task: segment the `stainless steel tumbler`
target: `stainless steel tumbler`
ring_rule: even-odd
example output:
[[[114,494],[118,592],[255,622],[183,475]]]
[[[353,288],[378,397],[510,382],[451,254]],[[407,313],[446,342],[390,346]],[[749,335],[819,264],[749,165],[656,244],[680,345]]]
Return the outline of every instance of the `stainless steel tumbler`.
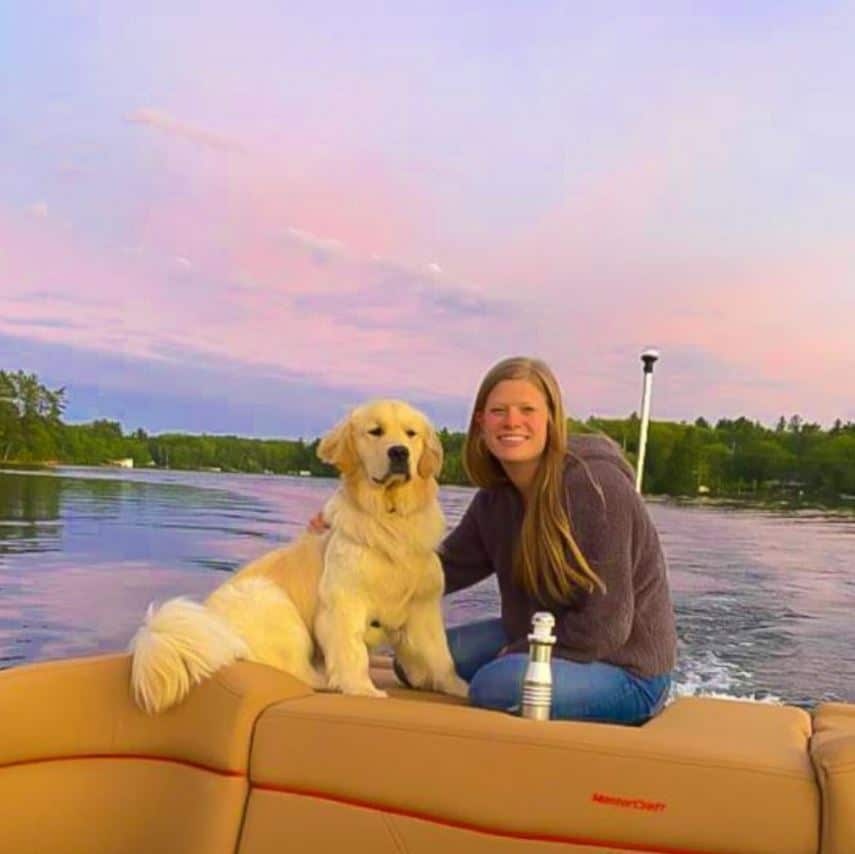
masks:
[[[548,612],[536,612],[532,619],[532,632],[527,636],[530,643],[528,666],[525,673],[522,692],[521,717],[539,720],[548,720],[550,716],[552,689],[551,651],[556,639],[552,632],[555,622],[554,616]]]

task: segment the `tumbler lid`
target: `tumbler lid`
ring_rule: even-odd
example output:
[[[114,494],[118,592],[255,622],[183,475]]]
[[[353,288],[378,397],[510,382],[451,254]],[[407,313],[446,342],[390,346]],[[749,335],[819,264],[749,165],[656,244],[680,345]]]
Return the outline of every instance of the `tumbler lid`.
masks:
[[[553,644],[555,643],[555,638],[551,632],[555,624],[555,619],[552,613],[543,611],[535,613],[532,618],[532,632],[528,637],[530,642]]]

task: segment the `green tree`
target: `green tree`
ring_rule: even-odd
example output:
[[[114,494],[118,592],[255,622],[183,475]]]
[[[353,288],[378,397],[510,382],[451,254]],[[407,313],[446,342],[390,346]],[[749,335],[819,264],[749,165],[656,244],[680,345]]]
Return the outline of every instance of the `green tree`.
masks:
[[[20,370],[14,372],[0,371],[0,459],[7,460],[16,458],[24,460],[49,458],[56,453],[62,429],[61,417],[65,407],[65,388],[50,390],[40,383],[37,376]]]
[[[808,453],[803,469],[806,487],[833,496],[844,494],[855,494],[855,435],[838,433],[824,442],[815,444]]]
[[[660,490],[671,495],[696,495],[699,484],[699,467],[701,443],[697,428],[690,427],[683,430],[674,443],[662,471],[658,485]]]
[[[713,493],[725,492],[729,481],[732,459],[732,453],[729,447],[721,441],[715,440],[701,446],[698,457],[698,474],[699,486],[704,485]]]
[[[770,439],[752,438],[738,448],[734,455],[733,465],[735,473],[739,479],[749,483],[756,490],[769,480],[780,479],[788,474],[794,462],[793,455],[778,443]]]

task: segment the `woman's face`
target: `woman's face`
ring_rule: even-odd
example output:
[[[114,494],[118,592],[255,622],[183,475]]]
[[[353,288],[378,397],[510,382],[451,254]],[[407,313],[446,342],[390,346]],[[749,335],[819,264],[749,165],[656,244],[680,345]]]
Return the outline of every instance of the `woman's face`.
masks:
[[[545,449],[548,436],[548,408],[546,400],[539,388],[527,380],[509,379],[500,382],[492,389],[487,398],[479,420],[483,440],[487,448],[499,461],[502,465],[516,467],[528,464],[536,466]]]

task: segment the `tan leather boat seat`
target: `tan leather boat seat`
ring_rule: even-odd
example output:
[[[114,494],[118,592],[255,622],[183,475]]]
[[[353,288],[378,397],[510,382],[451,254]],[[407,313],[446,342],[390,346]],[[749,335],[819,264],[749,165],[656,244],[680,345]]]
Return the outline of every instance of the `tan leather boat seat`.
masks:
[[[472,708],[456,699],[400,688],[386,661],[374,668],[375,681],[392,694],[385,700],[316,693],[292,677],[260,665],[236,663],[194,689],[183,704],[155,718],[140,712],[129,696],[129,656],[113,655],[24,666],[0,671],[0,854],[134,854],[264,854],[285,851],[339,854],[433,854],[436,850],[482,854],[638,854],[852,854],[855,837],[855,706],[829,703],[818,707],[813,722],[806,711],[793,707],[700,698],[678,699],[653,720],[638,728],[556,721],[540,723]]]
[[[855,849],[855,705],[839,703],[824,703],[817,707],[813,720],[814,732],[809,746],[822,796],[822,854],[851,854]]]
[[[239,854],[266,854],[286,849],[289,840],[300,839],[306,851],[425,853],[441,849],[473,851],[662,852],[744,852],[748,854],[809,854],[818,850],[819,796],[807,749],[812,724],[808,713],[794,707],[694,698],[679,699],[641,728],[570,722],[535,722],[447,702],[412,702],[422,694],[404,691],[387,700],[319,694],[278,703],[262,713],[257,725],[250,768],[251,790]]]
[[[267,705],[290,696],[309,695],[312,690],[288,675],[260,665],[241,664],[224,670],[192,692],[183,704],[156,718],[139,711],[129,695],[130,659],[126,654],[34,664],[0,673],[0,850],[4,854],[122,854],[172,852],[179,854],[232,854],[236,849],[248,789],[247,774],[252,731],[259,714]]]

